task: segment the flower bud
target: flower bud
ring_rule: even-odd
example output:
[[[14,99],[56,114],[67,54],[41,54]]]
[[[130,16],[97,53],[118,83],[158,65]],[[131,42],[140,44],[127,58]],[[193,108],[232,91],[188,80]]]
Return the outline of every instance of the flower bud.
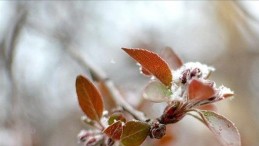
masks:
[[[166,128],[165,124],[162,124],[157,121],[158,122],[154,122],[151,124],[150,133],[150,138],[153,138],[160,139],[164,136],[166,132]]]
[[[106,144],[107,142],[107,146],[113,146],[115,142],[113,139],[109,138],[108,137]]]
[[[160,123],[164,124],[175,123],[182,119],[185,115],[185,109],[186,105],[181,101],[174,101],[166,107],[162,116],[158,119]]]
[[[189,80],[190,76],[190,69],[187,69],[182,72],[182,76],[180,78],[182,84],[184,84]]]
[[[78,140],[81,142],[85,142],[87,138],[93,134],[93,132],[86,130],[81,130],[79,134],[78,135]]]
[[[90,137],[86,140],[85,145],[86,146],[94,146],[98,144],[99,142],[100,144],[101,139],[102,141],[104,137],[102,136],[104,135],[97,135]]]

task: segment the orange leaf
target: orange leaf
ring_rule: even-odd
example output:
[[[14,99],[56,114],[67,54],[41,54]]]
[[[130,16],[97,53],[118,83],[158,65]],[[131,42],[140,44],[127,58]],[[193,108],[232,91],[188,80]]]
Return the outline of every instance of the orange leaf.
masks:
[[[109,137],[114,140],[119,140],[121,136],[122,132],[122,122],[120,121],[118,121],[114,123],[106,128],[103,132]]]
[[[213,96],[215,93],[214,89],[209,85],[202,82],[202,81],[195,79],[193,79],[189,85],[188,92],[189,101],[190,100],[199,101],[207,99]]]
[[[80,75],[76,77],[76,90],[78,98],[79,104],[84,113],[91,119],[97,121],[99,121],[102,116],[103,110],[103,103],[102,98],[96,87],[95,87],[93,83],[86,78]]]
[[[160,53],[162,58],[165,59],[171,68],[176,70],[176,69],[180,68],[183,64],[183,62],[178,55],[174,52],[172,48],[168,47],[167,47],[160,52],[162,53]]]
[[[172,74],[170,69],[167,63],[159,56],[155,53],[144,49],[140,49],[132,48],[134,49],[125,48],[121,48],[128,54],[139,63],[140,63],[143,68],[153,75],[165,85],[169,87],[171,86],[172,82]]]

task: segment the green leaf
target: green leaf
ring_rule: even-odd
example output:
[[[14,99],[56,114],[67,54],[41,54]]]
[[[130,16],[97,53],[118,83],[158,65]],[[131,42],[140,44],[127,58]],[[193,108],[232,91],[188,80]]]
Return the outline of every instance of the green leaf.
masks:
[[[145,99],[155,102],[161,102],[168,101],[171,94],[172,94],[170,90],[171,89],[168,89],[165,85],[161,83],[156,81],[153,81],[151,82],[147,85],[143,91],[143,94],[142,94]]]
[[[204,119],[204,121],[207,126],[214,134],[221,143],[225,146],[241,146],[241,142],[240,135],[235,125],[230,121],[221,115],[218,114],[214,112],[208,111],[200,111]]]
[[[113,124],[115,121],[121,121],[125,123],[126,122],[126,118],[124,117],[122,113],[116,113],[114,114],[113,114],[109,117],[108,122],[109,125]]]
[[[172,73],[167,63],[157,54],[153,52],[143,49],[131,48],[133,49],[125,48],[121,48],[127,53],[140,64],[143,69],[146,73],[151,74],[153,75],[165,85],[168,87],[171,87],[173,78]]]
[[[122,132],[122,122],[120,121],[118,121],[114,123],[106,128],[103,132],[109,137],[114,140],[119,140],[121,136]]]
[[[81,108],[88,118],[92,119],[90,120],[100,121],[103,111],[103,101],[101,95],[98,91],[97,89],[91,81],[84,77],[80,75],[76,78],[76,90],[78,98],[78,101]]]
[[[149,134],[150,126],[146,123],[141,122],[137,121],[128,121],[123,128],[123,130],[121,138],[121,142],[123,146],[137,146],[141,145],[146,138]]]

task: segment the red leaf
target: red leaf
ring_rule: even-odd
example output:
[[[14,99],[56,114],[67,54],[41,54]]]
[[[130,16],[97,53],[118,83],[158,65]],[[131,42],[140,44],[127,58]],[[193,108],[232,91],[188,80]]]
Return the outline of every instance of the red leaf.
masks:
[[[121,138],[121,143],[125,146],[137,146],[141,145],[148,135],[149,133],[150,127],[147,123],[136,121],[130,121],[126,123],[126,124],[123,128],[123,132]]]
[[[188,96],[189,100],[198,101],[204,100],[209,98],[213,96],[215,93],[214,89],[209,85],[202,82],[202,81],[195,79],[193,79],[189,85],[188,90]]]
[[[153,75],[165,85],[169,87],[171,86],[172,82],[172,74],[170,69],[167,63],[160,57],[157,54],[147,50],[143,49],[137,49],[121,48],[127,53],[139,63],[140,63],[143,68]]]
[[[241,142],[240,135],[237,129],[233,123],[221,115],[218,114],[214,112],[208,111],[201,111],[202,116],[203,114],[204,120],[204,121],[207,126],[214,134],[221,143],[225,146],[241,146]]]
[[[86,78],[80,75],[76,77],[76,90],[78,98],[79,104],[84,113],[91,119],[97,121],[99,121],[102,116],[103,110],[103,103],[102,98],[100,94],[96,88],[93,83]]]
[[[120,121],[118,121],[109,126],[103,131],[106,135],[114,140],[119,140],[121,136],[122,132],[122,122]]]
[[[166,60],[166,61],[172,69],[176,69],[175,70],[179,68],[183,65],[183,62],[178,55],[174,52],[172,48],[168,47],[164,48],[166,49],[162,49],[161,53],[160,53],[162,58]]]

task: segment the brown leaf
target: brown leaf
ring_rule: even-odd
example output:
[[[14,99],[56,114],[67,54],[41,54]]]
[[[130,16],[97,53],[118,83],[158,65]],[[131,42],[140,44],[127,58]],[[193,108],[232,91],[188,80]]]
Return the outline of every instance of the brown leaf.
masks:
[[[219,141],[225,146],[241,146],[241,142],[240,135],[237,129],[233,123],[221,115],[218,114],[214,112],[208,111],[201,111],[205,121],[204,121],[209,129],[210,129]]]
[[[113,95],[111,95],[110,91],[105,84],[105,81],[99,81],[101,82],[97,82],[96,87],[98,87],[98,91],[100,92],[102,97],[103,97],[103,101],[105,109],[106,110],[110,112],[110,110],[111,112],[113,108],[117,106],[115,100],[113,99]]]
[[[127,48],[121,48],[127,53],[139,63],[140,63],[143,68],[153,75],[165,85],[169,87],[171,86],[172,82],[172,73],[167,63],[159,56],[155,53],[144,49],[139,49],[135,48],[131,49]]]
[[[98,121],[101,119],[103,111],[103,103],[102,98],[96,87],[95,87],[93,83],[86,78],[81,75],[78,75],[76,79],[76,90],[80,107],[87,116],[89,118],[93,120]]]
[[[109,137],[114,140],[119,140],[121,136],[122,132],[122,122],[120,121],[118,121],[114,123],[106,128],[103,132]]]
[[[180,68],[183,64],[183,62],[178,55],[174,52],[172,48],[168,47],[164,48],[166,49],[162,49],[161,53],[160,53],[162,58],[166,60],[166,61],[172,69],[176,70],[176,69]]]
[[[137,146],[141,145],[146,138],[149,134],[150,126],[146,123],[141,122],[137,121],[130,121],[126,123],[126,124],[123,128],[123,130],[121,138],[121,143],[125,146]]]
[[[204,100],[209,98],[213,96],[215,93],[214,89],[209,85],[202,82],[202,81],[195,79],[193,79],[189,85],[188,90],[188,96],[189,100],[198,101]]]

